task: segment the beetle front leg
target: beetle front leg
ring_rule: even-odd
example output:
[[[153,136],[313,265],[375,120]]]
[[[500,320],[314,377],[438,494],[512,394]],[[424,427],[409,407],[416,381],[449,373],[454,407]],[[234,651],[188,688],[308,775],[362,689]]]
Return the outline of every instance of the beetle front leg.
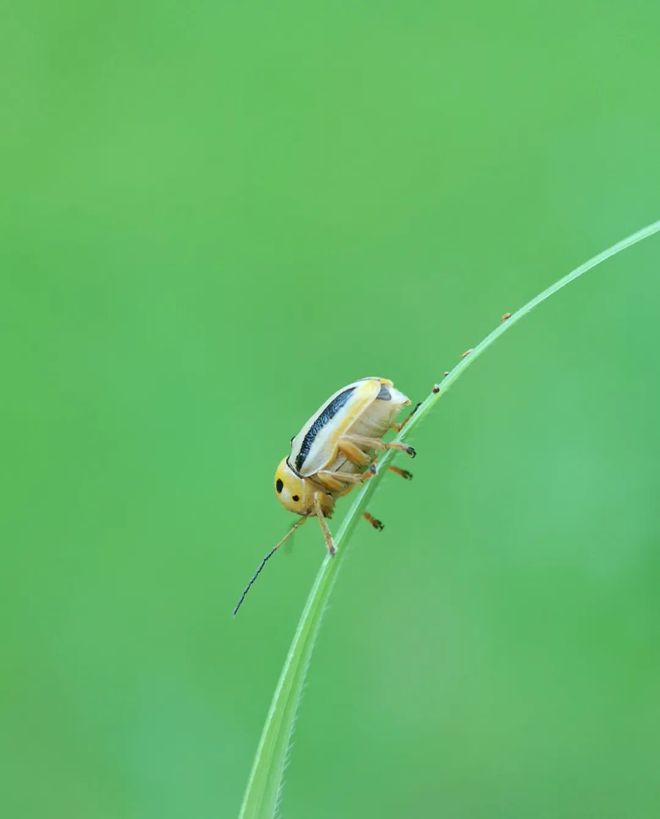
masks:
[[[336,548],[324,515],[321,502],[322,493],[316,492],[314,496],[313,506],[321,528],[328,552],[330,556],[334,556],[336,553]]]
[[[340,442],[347,442],[355,444],[366,449],[382,450],[393,449],[404,452],[414,458],[416,455],[416,450],[412,447],[408,445],[395,442],[384,442],[381,439],[358,435],[351,435],[349,434],[340,440]]]
[[[314,476],[316,481],[323,486],[323,487],[331,492],[339,492],[345,488],[345,484],[338,480],[337,480],[333,472],[323,470],[319,472]]]
[[[366,470],[364,473],[347,473],[339,471],[334,472],[327,470],[322,470],[315,474],[314,478],[326,488],[331,491],[336,492],[346,489],[347,485],[354,486],[362,484],[376,474],[376,468]]]

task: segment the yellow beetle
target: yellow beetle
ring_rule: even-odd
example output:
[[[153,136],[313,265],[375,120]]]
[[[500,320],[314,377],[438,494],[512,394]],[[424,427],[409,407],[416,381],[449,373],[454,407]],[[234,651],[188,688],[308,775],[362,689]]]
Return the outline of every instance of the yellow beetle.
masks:
[[[344,386],[330,397],[310,418],[291,442],[291,452],[280,463],[276,469],[274,486],[277,498],[286,509],[302,516],[264,558],[242,594],[234,610],[235,615],[247,593],[268,560],[310,516],[318,519],[329,554],[334,556],[336,549],[325,519],[332,517],[336,500],[376,474],[375,463],[378,451],[395,448],[415,458],[416,452],[411,446],[381,440],[388,430],[400,431],[415,410],[400,425],[395,420],[402,407],[410,405],[410,400],[394,386],[391,380],[369,376]],[[377,530],[384,528],[381,522],[365,511],[364,516]],[[395,467],[389,469],[407,479],[413,478],[410,472]]]

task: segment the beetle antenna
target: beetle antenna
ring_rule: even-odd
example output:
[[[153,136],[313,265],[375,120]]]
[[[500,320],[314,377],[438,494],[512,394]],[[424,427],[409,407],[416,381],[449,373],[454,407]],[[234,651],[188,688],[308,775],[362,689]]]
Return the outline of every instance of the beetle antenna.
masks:
[[[236,615],[246,596],[252,586],[263,569],[266,563],[270,558],[308,518],[302,517],[294,523],[294,524],[284,537],[267,553],[260,563],[258,567],[241,594],[240,598],[233,611],[233,616]]]

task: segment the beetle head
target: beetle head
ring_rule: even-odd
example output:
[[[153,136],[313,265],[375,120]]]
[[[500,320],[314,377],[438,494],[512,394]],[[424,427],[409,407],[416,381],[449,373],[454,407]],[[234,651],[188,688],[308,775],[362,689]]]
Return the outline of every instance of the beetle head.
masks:
[[[309,515],[312,511],[313,494],[309,489],[307,480],[295,473],[284,458],[277,467],[275,475],[275,492],[280,503],[289,511],[303,515]]]

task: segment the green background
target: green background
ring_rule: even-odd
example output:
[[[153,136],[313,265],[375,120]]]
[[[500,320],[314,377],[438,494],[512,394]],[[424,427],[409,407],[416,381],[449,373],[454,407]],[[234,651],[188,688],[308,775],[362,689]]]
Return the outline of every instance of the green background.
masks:
[[[0,198],[2,500],[0,810],[8,818],[161,819],[235,817],[278,672],[324,549],[317,527],[304,527],[291,549],[272,560],[236,621],[230,609],[259,560],[292,521],[273,496],[272,472],[301,424],[331,392],[357,377],[387,376],[415,400],[509,311],[589,256],[660,216],[658,2],[467,3],[38,2],[14,2],[4,11],[0,47],[2,194]],[[660,739],[659,377],[660,239],[654,238],[599,268],[527,319],[480,359],[417,434],[413,484],[388,478],[371,509],[387,523],[382,536],[362,526],[354,538],[317,646],[295,735],[282,806],[287,819],[444,816],[458,819],[658,816]]]

